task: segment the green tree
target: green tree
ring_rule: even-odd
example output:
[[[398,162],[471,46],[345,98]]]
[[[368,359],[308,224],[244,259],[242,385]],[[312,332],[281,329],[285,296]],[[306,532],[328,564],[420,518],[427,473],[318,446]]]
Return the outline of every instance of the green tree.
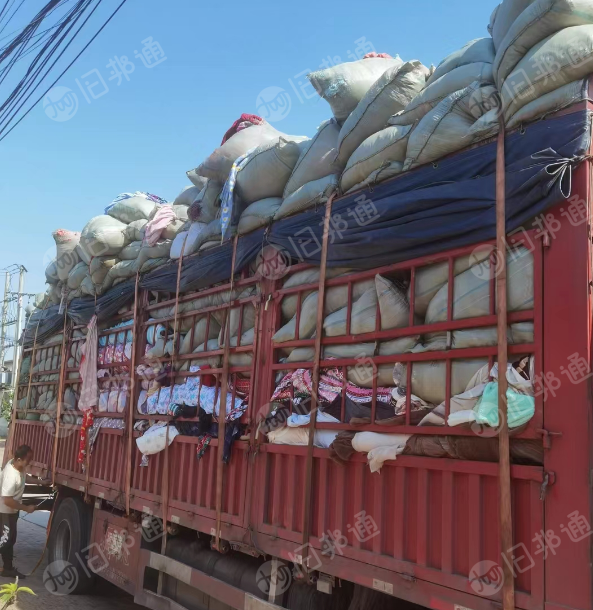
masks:
[[[11,415],[13,399],[13,392],[7,390],[3,392],[2,404],[0,410],[0,416],[4,417],[8,423],[11,421]]]
[[[16,602],[17,598],[20,593],[28,593],[26,594],[36,595],[33,590],[27,587],[18,587],[18,578],[17,576],[15,583],[3,584],[0,588],[0,601],[2,604],[2,610],[5,610]]]

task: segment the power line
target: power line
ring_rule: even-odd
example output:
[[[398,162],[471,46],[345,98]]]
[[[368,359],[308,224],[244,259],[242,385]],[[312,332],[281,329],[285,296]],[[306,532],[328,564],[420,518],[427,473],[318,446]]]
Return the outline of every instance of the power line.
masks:
[[[60,0],[62,1],[48,13],[46,17],[50,16],[56,10],[63,5],[69,2],[71,0]],[[0,38],[0,41],[8,38],[17,33],[23,31],[24,27],[13,31]],[[28,25],[32,24],[43,19],[43,18],[38,18],[32,21]],[[4,50],[4,46],[0,51]],[[47,29],[51,29],[56,26],[52,26],[52,28]],[[48,30],[43,30],[46,31]]]
[[[6,22],[0,31],[0,34],[4,31],[7,26],[17,13],[24,3],[25,0],[21,0],[20,4],[19,4],[10,17]]]
[[[103,0],[80,0],[73,9],[53,28],[57,30],[49,36],[49,42],[37,40],[35,44],[45,42],[42,49],[34,58],[21,81],[0,107],[0,136],[0,142],[10,134],[72,66],[115,16],[128,0],[123,0],[81,50],[52,83],[20,117],[11,125],[19,112],[34,93],[39,89],[46,78],[89,20]],[[12,69],[25,50],[32,51],[27,47],[43,19],[39,19],[41,14],[47,15],[63,3],[63,0],[52,0],[37,14],[36,19],[27,26],[7,45],[0,52],[0,62],[9,57],[18,49],[16,56],[11,58],[8,72]],[[72,35],[59,54],[43,75],[39,78],[40,74],[73,29],[76,23],[89,8],[93,2],[97,2],[92,10],[80,26]],[[0,70],[1,77],[0,82],[6,77],[7,73]],[[52,46],[59,37],[59,40]]]
[[[40,73],[49,61],[73,28],[84,12],[93,0],[80,0],[76,17],[61,38],[43,60],[32,74],[32,68],[43,55],[43,50],[33,61],[26,74],[21,81],[21,86],[16,89],[17,93],[13,93],[4,104],[0,105],[0,122],[10,123],[10,122],[31,96],[39,85],[36,85],[10,117],[6,117],[22,99],[28,90],[32,87]],[[67,49],[92,15],[102,0],[98,0],[98,3],[82,25],[73,36],[44,75],[40,79],[39,84],[43,81],[57,62]],[[62,33],[62,31],[71,20],[67,20],[51,37],[50,41],[45,45],[44,50]]]

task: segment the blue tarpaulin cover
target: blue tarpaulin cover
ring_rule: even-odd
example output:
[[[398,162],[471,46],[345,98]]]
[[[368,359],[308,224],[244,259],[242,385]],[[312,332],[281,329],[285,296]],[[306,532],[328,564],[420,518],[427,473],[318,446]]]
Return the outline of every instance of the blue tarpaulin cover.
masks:
[[[496,238],[495,207],[496,156],[497,142],[493,141],[422,167],[370,188],[336,199],[333,204],[328,259],[329,266],[365,269],[386,265]],[[591,112],[580,110],[566,115],[541,121],[506,136],[506,212],[508,233],[528,225],[531,220],[553,205],[570,196],[572,171],[589,153],[591,133]],[[276,222],[267,229],[261,229],[239,238],[235,265],[238,271],[253,261],[266,245],[276,245],[291,258],[319,265],[325,207],[321,206]],[[180,285],[181,292],[194,291],[228,279],[231,272],[232,245],[231,241],[183,260]],[[119,285],[97,299],[96,310],[100,320],[107,319],[134,298],[134,281]],[[143,276],[140,286],[146,289],[176,293],[178,261],[171,262]],[[95,300],[90,298],[73,300],[68,306],[68,315],[77,323],[87,323],[95,310]],[[50,316],[55,325],[59,317]]]

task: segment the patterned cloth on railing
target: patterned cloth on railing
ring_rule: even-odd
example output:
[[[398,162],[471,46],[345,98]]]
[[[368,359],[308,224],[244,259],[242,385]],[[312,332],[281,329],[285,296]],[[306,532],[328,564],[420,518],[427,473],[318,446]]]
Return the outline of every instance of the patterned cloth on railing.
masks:
[[[82,383],[82,386],[78,406],[79,410],[84,411],[91,409],[97,405],[98,401],[97,368],[97,347],[98,343],[97,328],[97,318],[95,314],[88,323],[86,340],[83,346],[83,353],[79,370]]]
[[[312,371],[308,369],[298,369],[284,376],[271,397],[271,402],[289,402],[293,400],[295,405],[310,399],[312,394]],[[330,404],[341,394],[344,386],[344,378],[342,370],[337,368],[330,368],[323,371],[320,376],[318,399],[320,404]],[[373,390],[360,387],[347,380],[346,385],[346,394],[353,402],[364,403],[372,402]],[[384,403],[391,402],[392,388],[384,387],[377,387],[377,400]]]
[[[77,460],[79,464],[84,464],[87,453],[87,442],[89,427],[90,429],[94,422],[94,415],[92,409],[89,409],[84,412],[81,428],[80,435],[79,447],[78,460]]]

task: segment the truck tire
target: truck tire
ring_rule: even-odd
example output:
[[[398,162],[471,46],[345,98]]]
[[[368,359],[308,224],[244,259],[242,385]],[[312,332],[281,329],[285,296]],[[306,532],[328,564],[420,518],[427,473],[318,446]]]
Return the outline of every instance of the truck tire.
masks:
[[[70,590],[68,594],[81,594],[87,592],[94,582],[94,574],[86,567],[86,550],[90,543],[90,539],[92,520],[92,510],[77,498],[70,497],[63,500],[59,505],[53,519],[48,544],[48,566],[57,561],[66,562],[74,566],[78,577],[76,585]]]

